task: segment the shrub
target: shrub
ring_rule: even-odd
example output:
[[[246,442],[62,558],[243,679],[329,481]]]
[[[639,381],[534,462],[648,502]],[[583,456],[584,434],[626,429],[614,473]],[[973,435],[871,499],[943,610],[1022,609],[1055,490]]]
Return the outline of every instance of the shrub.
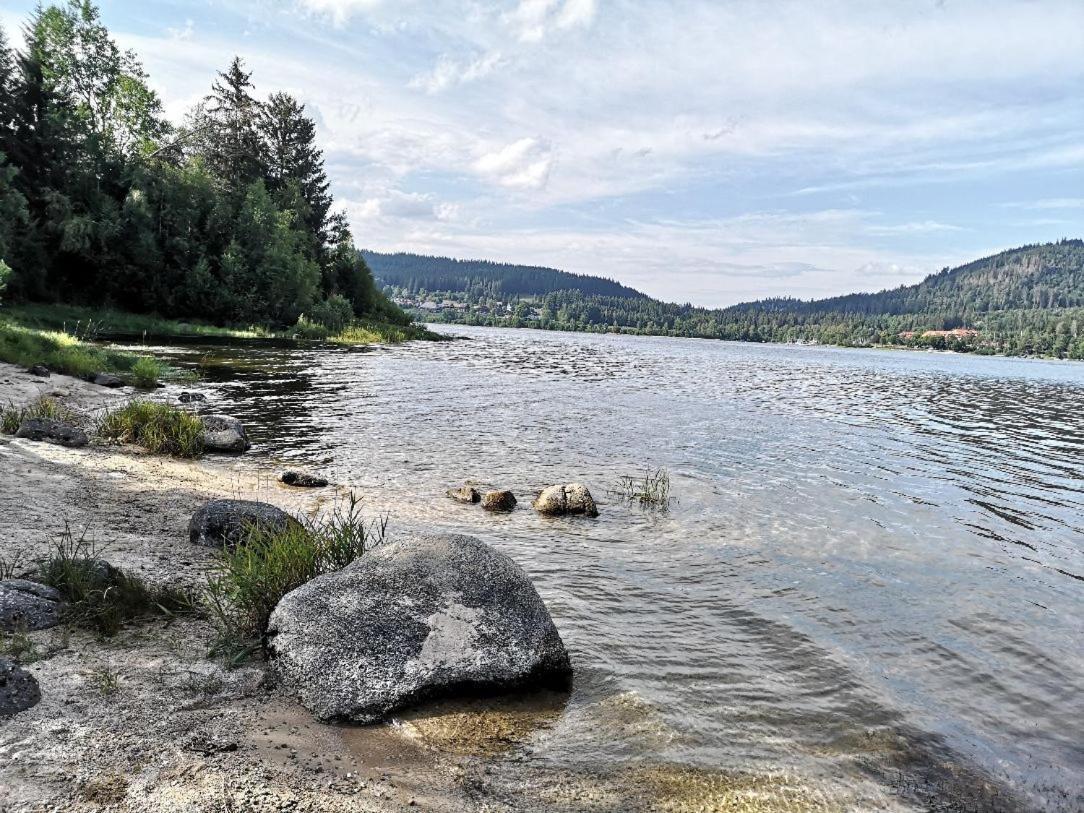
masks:
[[[140,356],[132,366],[130,373],[132,382],[135,386],[148,389],[155,388],[166,371],[166,366],[155,358],[148,356]]]
[[[610,492],[621,498],[631,502],[637,502],[646,507],[660,508],[664,509],[668,508],[672,500],[670,493],[671,489],[669,473],[664,469],[659,469],[653,472],[649,470],[639,477],[629,476],[620,477],[616,489]]]
[[[219,632],[215,652],[236,663],[261,648],[271,614],[283,596],[319,575],[341,569],[384,541],[388,518],[384,516],[368,521],[361,514],[359,500],[352,494],[345,503],[340,503],[319,520],[305,520],[280,528],[252,526],[243,542],[232,549],[225,549],[218,554],[207,584],[207,601]]]
[[[312,321],[324,326],[331,335],[341,332],[350,324],[354,317],[353,307],[345,297],[335,294],[322,301],[317,303],[310,308],[308,316]]]
[[[52,557],[39,562],[35,579],[56,589],[63,595],[66,602],[65,620],[75,625],[91,629],[105,636],[114,636],[127,622],[150,617],[173,616],[194,612],[199,605],[191,595],[181,590],[150,586],[136,576],[127,574],[103,561],[93,542],[86,539],[86,530],[77,538],[68,526],[58,537]]]
[[[79,416],[69,408],[48,397],[42,397],[25,407],[19,408],[10,403],[7,407],[0,409],[0,431],[6,434],[14,434],[25,420],[36,418],[52,419],[76,424],[79,420]]]
[[[203,452],[203,437],[204,427],[200,418],[182,409],[170,405],[142,400],[134,400],[119,408],[107,412],[98,420],[97,433],[103,438],[116,442],[137,444],[152,452],[185,458],[199,457]]]

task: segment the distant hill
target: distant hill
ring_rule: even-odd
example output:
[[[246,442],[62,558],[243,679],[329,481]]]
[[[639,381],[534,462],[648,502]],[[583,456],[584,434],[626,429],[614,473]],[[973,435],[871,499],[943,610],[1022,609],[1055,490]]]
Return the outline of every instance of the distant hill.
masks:
[[[465,260],[405,253],[386,254],[362,250],[362,255],[378,282],[414,294],[420,291],[458,292],[494,296],[539,296],[561,290],[575,290],[590,295],[630,298],[646,298],[645,294],[610,279],[571,273],[550,268],[499,263],[482,260]]]
[[[1074,239],[1013,249],[951,269],[946,268],[916,284],[867,294],[853,294],[817,300],[767,299],[716,310],[662,302],[611,281],[556,271],[490,263],[480,264],[493,274],[483,282],[467,274],[454,275],[455,261],[439,260],[444,276],[431,275],[424,286],[390,285],[415,293],[424,288],[429,298],[421,312],[427,320],[487,325],[712,338],[760,342],[809,342],[852,346],[905,345],[1018,355],[1040,355],[1084,359],[1084,240]],[[374,265],[374,275],[388,285],[388,277]],[[546,272],[543,285],[531,279],[538,271]],[[405,273],[398,280],[422,279]],[[629,294],[598,293],[618,289]]]

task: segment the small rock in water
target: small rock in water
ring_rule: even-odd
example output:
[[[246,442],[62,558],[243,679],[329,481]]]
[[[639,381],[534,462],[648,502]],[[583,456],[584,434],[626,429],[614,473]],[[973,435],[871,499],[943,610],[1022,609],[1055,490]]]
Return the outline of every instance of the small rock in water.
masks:
[[[488,511],[497,512],[510,512],[515,508],[517,501],[512,491],[501,490],[487,492],[482,498],[482,508]]]
[[[28,368],[27,373],[34,376],[46,378],[51,377],[51,372],[45,365],[37,364]]]
[[[89,442],[87,435],[82,429],[70,424],[52,419],[40,418],[31,418],[22,422],[15,434],[16,437],[28,439],[33,441],[46,442],[73,448],[86,446]]]
[[[280,679],[321,720],[343,719],[361,723],[374,722],[401,707],[463,691],[566,686],[571,673],[570,659],[550,615],[526,573],[507,556],[473,537],[441,534],[411,537],[372,551],[340,571],[320,576],[283,597],[272,615],[267,635],[272,667]]]
[[[14,578],[0,581],[0,629],[9,632],[19,629],[30,631],[46,629],[58,625],[63,607],[62,595],[52,587],[27,580]]]
[[[461,503],[471,504],[480,502],[482,498],[480,493],[474,488],[466,485],[456,489],[450,489],[446,492],[448,497]]]
[[[267,503],[242,500],[211,500],[196,511],[189,523],[190,543],[206,547],[234,547],[243,540],[252,528],[283,529],[299,523],[283,510]]]
[[[542,514],[553,516],[574,515],[583,515],[591,517],[597,517],[599,513],[595,502],[589,490],[582,484],[574,483],[565,485],[556,485],[545,488],[532,504],[536,511]]]
[[[108,373],[101,372],[91,375],[89,379],[93,384],[109,388],[119,388],[124,386],[124,382],[120,377]]]
[[[10,717],[37,704],[41,698],[39,685],[35,677],[13,661],[5,657],[0,657],[0,717]]]
[[[207,415],[202,418],[204,426],[203,442],[205,451],[238,454],[251,448],[251,444],[248,440],[243,424],[237,419],[224,415]]]
[[[187,403],[202,402],[206,401],[206,396],[200,393],[184,391],[178,395],[178,401],[182,403]]]
[[[284,484],[296,487],[305,488],[320,488],[328,486],[328,481],[324,478],[319,477],[306,473],[289,470],[282,473],[279,480]]]

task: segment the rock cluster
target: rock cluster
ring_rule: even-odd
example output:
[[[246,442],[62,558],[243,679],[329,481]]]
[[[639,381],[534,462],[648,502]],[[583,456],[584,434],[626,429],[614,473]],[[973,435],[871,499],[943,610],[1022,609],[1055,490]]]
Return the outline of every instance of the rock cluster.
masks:
[[[466,504],[472,504],[480,502],[482,498],[480,493],[475,488],[465,485],[459,488],[450,489],[446,492],[448,497],[458,502]]]
[[[280,530],[298,524],[297,520],[277,507],[266,503],[242,500],[219,499],[207,502],[194,513],[189,524],[189,539],[192,544],[213,548],[236,547],[253,528]]]
[[[181,403],[193,403],[206,401],[206,396],[200,393],[194,392],[182,391],[178,396],[178,401]]]
[[[30,418],[22,422],[15,433],[15,437],[28,439],[33,441],[46,442],[68,447],[75,448],[86,446],[89,442],[87,435],[82,429],[69,423],[57,420],[45,418]]]
[[[508,557],[471,536],[429,535],[407,539],[376,549],[340,571],[317,578],[283,597],[270,619],[268,639],[272,668],[283,683],[321,720],[379,721],[393,711],[422,701],[466,690],[501,690],[541,685],[566,685],[571,672],[570,659],[554,623],[527,575]]]

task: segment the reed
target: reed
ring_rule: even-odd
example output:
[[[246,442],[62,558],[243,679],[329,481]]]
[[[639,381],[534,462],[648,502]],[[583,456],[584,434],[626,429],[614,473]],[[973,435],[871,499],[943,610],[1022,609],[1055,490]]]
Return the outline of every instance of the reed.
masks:
[[[183,458],[195,458],[202,455],[204,426],[199,417],[172,405],[136,399],[116,409],[107,411],[98,418],[96,431],[101,438],[120,443],[131,443],[141,446],[151,452]]]
[[[656,508],[666,510],[672,502],[670,476],[666,469],[661,468],[653,471],[649,469],[643,475],[619,477],[616,487],[611,493],[626,501],[639,503],[643,507]]]

